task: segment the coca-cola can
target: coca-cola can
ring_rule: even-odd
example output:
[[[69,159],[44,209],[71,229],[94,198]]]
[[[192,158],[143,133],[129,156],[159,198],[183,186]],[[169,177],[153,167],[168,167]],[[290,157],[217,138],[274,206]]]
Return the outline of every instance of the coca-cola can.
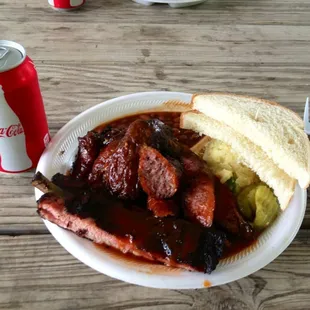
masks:
[[[20,44],[10,41],[0,40],[0,172],[15,173],[25,171],[35,167],[43,151],[50,140],[49,131],[42,98],[39,86],[37,73],[34,65],[31,59],[26,55],[26,51]]]
[[[65,11],[79,8],[84,4],[86,0],[48,0],[48,2],[54,9],[59,10],[65,10]]]

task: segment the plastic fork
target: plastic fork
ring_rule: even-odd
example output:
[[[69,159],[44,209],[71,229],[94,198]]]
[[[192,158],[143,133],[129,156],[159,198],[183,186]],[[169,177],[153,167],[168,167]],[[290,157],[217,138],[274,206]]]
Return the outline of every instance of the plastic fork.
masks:
[[[306,135],[310,135],[310,127],[309,110],[309,97],[307,97],[305,106],[304,115],[304,122],[305,132],[308,134]]]

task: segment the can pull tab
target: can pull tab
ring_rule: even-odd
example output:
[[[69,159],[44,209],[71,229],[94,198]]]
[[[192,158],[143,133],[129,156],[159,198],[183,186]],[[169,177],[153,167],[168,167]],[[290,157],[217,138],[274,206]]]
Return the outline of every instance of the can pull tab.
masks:
[[[4,47],[0,47],[0,61],[2,59],[8,54],[10,50]]]

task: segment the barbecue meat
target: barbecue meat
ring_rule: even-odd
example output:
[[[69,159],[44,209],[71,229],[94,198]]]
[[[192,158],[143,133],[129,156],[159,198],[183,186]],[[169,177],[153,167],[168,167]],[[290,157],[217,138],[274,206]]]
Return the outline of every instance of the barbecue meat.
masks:
[[[107,194],[83,191],[70,200],[66,200],[51,193],[44,194],[38,202],[38,212],[42,218],[46,219],[81,236],[100,244],[105,244],[115,248],[124,253],[131,253],[149,260],[161,262],[169,266],[208,272],[214,270],[222,254],[225,236],[221,232],[202,228],[196,225],[180,219],[166,218],[158,218],[151,216],[148,211],[144,211],[126,203],[125,201],[113,198]]]
[[[73,165],[71,174],[74,178],[79,179],[88,179],[89,175],[92,170],[93,165],[98,155],[101,148],[107,146],[113,141],[121,139],[125,133],[124,129],[120,129],[108,127],[107,126],[100,134],[94,131],[90,131],[84,136],[78,138],[78,151],[76,159]]]
[[[213,223],[214,212],[215,206],[215,202],[214,183],[213,178],[210,178],[207,174],[201,173],[194,178],[188,183],[188,186],[185,190],[184,199],[184,204],[185,214],[188,219],[192,221],[200,224],[206,227],[210,227]]]
[[[138,154],[137,147],[135,143],[124,137],[120,142],[114,153],[108,161],[103,174],[105,183],[112,194],[113,194],[120,198],[125,199],[131,199],[133,200],[139,197],[140,189],[138,179]]]
[[[216,204],[214,216],[214,221],[220,226],[228,232],[232,234],[243,238],[247,240],[250,240],[254,238],[253,230],[250,224],[244,220],[239,211],[237,205],[236,199],[226,184],[221,184],[220,180],[215,177],[215,188]]]
[[[126,139],[131,141],[137,145],[137,147],[139,147],[145,144],[147,145],[151,145],[152,143],[152,139],[154,132],[154,130],[148,121],[143,121],[145,120],[138,119],[130,124],[126,132],[125,137]]]
[[[147,206],[149,210],[153,212],[154,216],[158,217],[177,216],[179,213],[179,209],[177,204],[175,200],[169,199],[166,200],[162,199],[158,199],[150,197],[148,197]]]
[[[97,187],[104,186],[113,194],[123,199],[129,199],[133,200],[139,197],[141,193],[138,175],[139,157],[142,153],[143,160],[140,161],[140,182],[145,192],[158,199],[168,198],[173,196],[177,190],[179,185],[181,175],[184,169],[184,174],[191,177],[204,169],[205,163],[187,147],[180,144],[173,134],[172,129],[159,120],[154,119],[146,121],[141,119],[132,122],[126,130],[108,127],[99,134],[90,131],[85,137],[79,138],[79,152],[75,163],[73,167],[72,176],[76,178],[87,178],[92,185]],[[153,154],[152,158],[154,165],[151,172],[148,169],[151,159],[145,160],[149,157],[146,153]],[[154,173],[159,173],[160,168],[168,168],[161,171],[161,178],[156,179]],[[140,149],[147,146],[151,147],[145,150],[139,155]],[[154,187],[158,188],[158,192],[154,192]],[[98,148],[101,148],[100,154]],[[156,185],[162,185],[160,188]],[[153,155],[157,152],[157,156]]]
[[[153,148],[148,146],[144,146],[140,149],[139,156],[139,168],[138,172],[140,184],[143,190],[150,196],[159,199],[165,199],[170,198],[177,192],[179,185],[182,172],[180,165],[174,165],[176,161],[169,162],[169,160],[163,156],[160,152]]]
[[[111,166],[110,161],[118,146],[120,140],[115,140],[111,142],[108,145],[101,149],[101,150],[93,165],[92,170],[88,177],[88,181],[92,186],[97,187],[101,187],[104,185],[108,186],[109,184],[109,169]]]
[[[78,137],[78,151],[76,159],[73,165],[71,174],[74,178],[79,179],[83,179],[87,178],[90,172],[91,172],[92,166],[95,160],[98,155],[100,148],[100,138],[98,134],[94,132],[90,131],[83,137]]]
[[[103,177],[103,182],[107,189],[113,194],[122,199],[128,199],[133,200],[139,197],[141,191],[138,178],[139,152],[140,147],[148,143],[152,134],[152,130],[149,126],[148,123],[142,120],[137,120],[130,124],[124,136],[116,146],[116,140],[109,145],[101,152],[98,159],[95,163],[92,174],[90,177],[91,182],[97,182],[101,174]],[[113,147],[109,148],[112,143]]]
[[[149,125],[152,129],[153,131],[151,145],[155,148],[159,150],[162,154],[171,156],[173,158],[179,158],[184,148],[173,135],[173,131],[172,128],[166,125],[161,121],[157,119],[152,119],[148,121],[147,121]]]
[[[61,188],[65,188],[67,192],[73,194],[89,187],[86,181],[85,180],[77,179],[76,179],[70,175],[64,175],[60,173],[58,173],[54,175],[51,180],[53,184],[54,184]]]
[[[101,133],[100,132],[101,147],[104,147],[108,145],[112,142],[116,140],[120,140],[125,134],[125,132],[126,132],[124,128],[114,128],[110,126],[105,127]]]
[[[180,161],[182,164],[184,170],[184,174],[188,177],[192,177],[195,176],[203,171],[208,171],[206,164],[203,160],[194,153],[188,149],[185,148],[182,152],[180,156]]]
[[[182,165],[184,174],[189,177],[194,176],[202,171],[208,172],[205,162],[197,155],[193,152],[186,146],[182,145],[173,135],[173,130],[158,119],[153,119],[148,121],[148,122],[153,129],[154,133],[152,137],[152,142],[153,146],[166,156],[167,155],[180,161]]]

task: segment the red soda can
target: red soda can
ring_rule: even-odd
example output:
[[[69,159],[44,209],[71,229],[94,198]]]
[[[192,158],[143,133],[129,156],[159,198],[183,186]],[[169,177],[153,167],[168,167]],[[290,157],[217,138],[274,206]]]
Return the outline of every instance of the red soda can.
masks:
[[[84,4],[86,0],[48,0],[48,2],[54,9],[59,10],[68,10],[75,9],[80,7]]]
[[[50,140],[49,131],[42,98],[39,86],[37,73],[34,65],[31,59],[26,55],[26,51],[20,44],[10,41],[0,40],[0,172],[15,173],[25,171],[35,167],[43,151]]]

